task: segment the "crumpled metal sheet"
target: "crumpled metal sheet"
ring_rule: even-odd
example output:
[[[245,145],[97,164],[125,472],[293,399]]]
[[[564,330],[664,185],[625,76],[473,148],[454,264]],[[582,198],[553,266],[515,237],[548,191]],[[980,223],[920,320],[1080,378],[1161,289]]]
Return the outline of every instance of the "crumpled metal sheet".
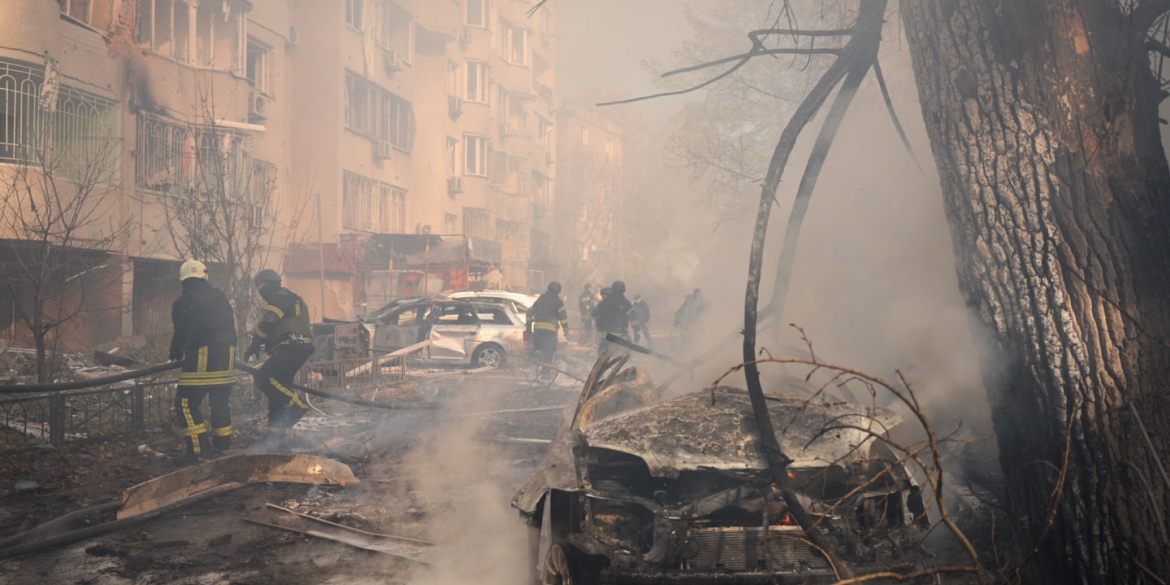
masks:
[[[764,470],[768,467],[757,446],[758,433],[747,392],[740,389],[721,387],[715,390],[713,404],[711,391],[700,391],[604,420],[583,428],[585,442],[589,447],[613,450],[636,456],[646,461],[652,476],[674,478],[682,471],[708,468],[722,470]],[[872,429],[875,434],[884,434],[902,419],[891,410],[848,403],[806,403],[806,398],[769,396],[769,412],[784,454],[793,459],[792,468],[822,467],[867,458],[872,436],[862,429]]]
[[[535,514],[537,504],[550,489],[569,491],[580,489],[581,485],[578,475],[573,449],[580,443],[581,435],[578,430],[560,434],[554,441],[541,464],[522,485],[512,500],[512,506],[529,515]]]

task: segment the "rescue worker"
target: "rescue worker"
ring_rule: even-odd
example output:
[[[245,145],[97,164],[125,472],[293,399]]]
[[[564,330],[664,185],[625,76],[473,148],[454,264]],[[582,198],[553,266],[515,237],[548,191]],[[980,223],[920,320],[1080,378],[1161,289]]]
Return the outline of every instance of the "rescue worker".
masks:
[[[681,341],[685,342],[689,339],[691,331],[700,317],[705,311],[707,307],[706,301],[701,294],[701,289],[696,288],[691,295],[684,297],[684,301],[675,314],[674,319],[674,324],[677,333]]]
[[[599,337],[599,345],[598,354],[602,354],[611,343],[606,340],[606,334],[612,334],[623,339],[629,339],[628,329],[631,324],[638,328],[639,322],[633,306],[624,295],[626,288],[623,281],[615,281],[609,288],[608,295],[603,288],[603,300],[596,306],[596,326]]]
[[[230,396],[236,379],[234,364],[237,339],[233,310],[225,294],[208,283],[206,265],[192,258],[181,265],[179,274],[183,291],[171,308],[174,332],[169,351],[169,360],[182,362],[175,402],[175,412],[185,439],[186,451],[176,462],[181,465],[197,464],[201,456],[214,457],[231,447],[232,439]],[[210,414],[210,430],[202,415],[202,403],[205,396],[209,396]]]
[[[558,323],[563,331],[568,332],[568,320],[567,313],[560,295],[562,288],[560,282],[553,281],[548,284],[547,290],[533,303],[527,314],[527,322],[532,333],[533,345],[543,364],[555,365],[555,356],[558,343]]]
[[[582,292],[578,300],[582,324],[582,342],[587,343],[592,343],[594,337],[593,312],[596,302],[591,284],[586,283]]]
[[[648,324],[650,320],[650,308],[641,295],[636,295],[634,302],[632,304],[634,312],[637,317],[637,324],[633,326],[634,343],[644,343],[640,340],[641,336],[645,338],[644,345],[649,348],[653,348]]]
[[[246,362],[258,355],[262,347],[270,356],[259,368],[259,373],[253,377],[255,385],[266,397],[268,404],[268,435],[264,442],[283,449],[289,431],[309,409],[301,393],[292,389],[293,380],[298,370],[314,352],[308,308],[301,297],[281,286],[281,277],[275,270],[265,269],[256,274],[254,281],[267,305],[256,328],[250,345],[244,357]]]

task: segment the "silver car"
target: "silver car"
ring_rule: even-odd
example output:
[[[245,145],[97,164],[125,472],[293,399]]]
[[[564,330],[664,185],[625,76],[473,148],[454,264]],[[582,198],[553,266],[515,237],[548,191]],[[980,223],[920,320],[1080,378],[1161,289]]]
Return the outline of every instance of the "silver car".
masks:
[[[497,368],[503,365],[508,355],[524,355],[529,343],[524,317],[519,315],[510,303],[472,302],[464,300],[419,299],[399,305],[377,317],[373,349],[380,352],[391,352],[428,339],[432,344],[421,354],[426,358],[438,360],[461,361],[475,367]]]
[[[538,296],[514,292],[494,290],[475,291],[469,290],[451,290],[438,293],[437,298],[456,299],[511,304],[516,313],[524,315],[538,298]]]

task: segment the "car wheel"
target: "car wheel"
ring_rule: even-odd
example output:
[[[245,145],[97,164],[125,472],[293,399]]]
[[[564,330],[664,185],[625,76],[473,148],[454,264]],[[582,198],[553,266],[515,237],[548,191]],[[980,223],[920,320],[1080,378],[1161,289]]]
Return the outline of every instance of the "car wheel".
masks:
[[[505,353],[502,347],[494,344],[485,344],[477,348],[473,354],[472,359],[472,365],[477,368],[485,367],[488,368],[499,368],[505,363]]]

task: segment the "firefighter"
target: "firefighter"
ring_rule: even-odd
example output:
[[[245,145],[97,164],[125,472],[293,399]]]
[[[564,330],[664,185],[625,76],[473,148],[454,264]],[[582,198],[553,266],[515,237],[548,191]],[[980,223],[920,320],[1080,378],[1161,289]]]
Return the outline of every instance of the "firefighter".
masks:
[[[185,438],[186,452],[176,462],[181,465],[193,465],[202,457],[215,457],[231,447],[232,439],[230,396],[236,379],[234,365],[237,338],[233,310],[225,294],[208,283],[206,266],[198,260],[188,260],[180,266],[180,277],[183,291],[172,307],[174,334],[170,345],[169,360],[182,362],[175,402],[176,415]],[[210,411],[210,430],[202,415],[202,403],[205,395],[209,397]]]
[[[578,299],[579,305],[579,310],[582,322],[582,341],[585,343],[592,343],[594,335],[593,312],[596,302],[591,284],[585,283],[583,291]]]
[[[635,309],[624,295],[626,288],[623,281],[615,281],[609,288],[609,292],[597,306],[595,311],[596,317],[596,325],[599,337],[599,345],[598,354],[603,353],[610,344],[605,338],[606,334],[612,334],[623,339],[629,339],[628,329],[631,324],[635,327],[639,326],[638,316]]]
[[[256,274],[254,281],[267,305],[256,328],[250,345],[244,357],[246,362],[258,355],[262,347],[270,356],[259,368],[259,373],[253,377],[255,385],[266,396],[268,404],[268,435],[265,442],[278,448],[283,448],[289,431],[307,411],[308,407],[303,396],[292,388],[294,378],[298,370],[314,352],[308,308],[301,297],[281,286],[281,277],[275,270],[265,269]]]
[[[559,323],[560,328],[567,333],[568,329],[568,321],[567,312],[559,295],[562,289],[561,284],[555,280],[548,284],[547,290],[533,304],[527,314],[528,325],[532,332],[533,343],[536,351],[540,356],[542,363],[549,365],[554,365],[558,339],[557,327]]]
[[[633,334],[635,343],[642,343],[641,337],[645,338],[644,345],[648,348],[653,348],[649,327],[651,313],[650,308],[641,295],[636,295],[632,304],[634,311],[637,316],[637,324],[633,325]]]

